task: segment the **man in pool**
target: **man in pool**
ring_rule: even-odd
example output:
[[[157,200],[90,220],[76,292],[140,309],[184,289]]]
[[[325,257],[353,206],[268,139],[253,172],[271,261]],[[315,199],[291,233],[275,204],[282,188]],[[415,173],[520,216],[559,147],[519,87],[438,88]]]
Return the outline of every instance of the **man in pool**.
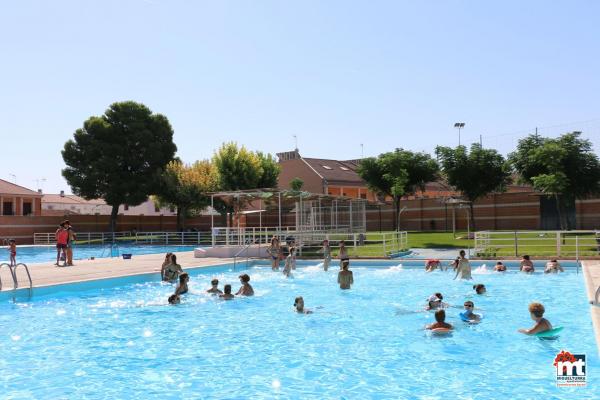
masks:
[[[348,269],[349,265],[349,260],[345,259],[342,264],[342,270],[338,273],[338,277],[337,281],[340,285],[341,290],[342,289],[350,289],[352,284],[353,284],[353,272]]]
[[[304,302],[303,297],[300,296],[295,298],[294,306],[296,310],[297,313],[308,314],[312,313],[312,311],[304,308]]]
[[[535,321],[535,325],[529,329],[519,329],[518,332],[523,333],[528,335],[532,335],[538,333],[547,331],[552,329],[552,325],[548,320],[543,317],[545,310],[544,306],[540,303],[535,302],[530,304],[528,309],[530,313],[531,319]]]
[[[498,261],[495,266],[494,269],[494,271],[499,272],[506,272],[506,266],[500,261]]]
[[[445,322],[445,319],[446,315],[444,310],[443,309],[435,312],[435,316],[436,322],[428,325],[427,324],[426,329],[430,329],[429,330],[441,328],[446,329],[453,329],[453,326],[450,324]]]
[[[481,319],[480,315],[473,313],[474,305],[475,304],[471,301],[465,301],[464,303],[464,307],[465,311],[462,312],[461,315],[462,316],[469,321],[477,322]]]
[[[232,288],[230,284],[226,284],[225,286],[224,284],[224,293],[219,295],[219,299],[220,298],[224,300],[231,300],[235,298],[235,297],[231,292]]]
[[[216,278],[211,281],[211,288],[206,291],[208,293],[215,295],[220,295],[224,293],[219,289],[218,288],[219,281]]]
[[[245,296],[252,296],[254,295],[254,291],[251,285],[249,284],[250,278],[248,274],[243,274],[239,276],[240,282],[242,285],[236,294],[236,295]]]
[[[520,271],[527,273],[533,273],[535,269],[534,266],[533,262],[530,260],[530,256],[528,255],[523,255],[522,259],[520,263]]]
[[[563,268],[556,259],[553,259],[546,263],[544,272],[545,274],[552,273],[564,272]]]

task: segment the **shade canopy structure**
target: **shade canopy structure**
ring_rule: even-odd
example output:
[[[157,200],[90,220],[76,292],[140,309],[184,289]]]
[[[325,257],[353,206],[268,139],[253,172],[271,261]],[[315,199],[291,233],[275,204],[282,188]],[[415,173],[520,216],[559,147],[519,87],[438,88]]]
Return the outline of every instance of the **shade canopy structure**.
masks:
[[[221,191],[209,193],[211,197],[211,206],[214,206],[215,199],[220,199],[228,203],[235,211],[239,215],[250,210],[257,210],[261,215],[263,210],[268,211],[277,210],[279,227],[281,231],[282,211],[286,210],[294,212],[296,217],[296,231],[303,231],[366,232],[366,199],[356,199],[301,191],[266,188],[261,189],[226,191]],[[211,227],[214,228],[214,218],[211,216]]]

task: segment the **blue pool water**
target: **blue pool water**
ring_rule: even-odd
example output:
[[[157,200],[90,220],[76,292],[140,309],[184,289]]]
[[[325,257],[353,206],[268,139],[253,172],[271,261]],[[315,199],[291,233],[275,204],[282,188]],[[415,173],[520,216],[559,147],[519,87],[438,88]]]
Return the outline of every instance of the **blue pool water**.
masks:
[[[102,245],[77,245],[73,247],[74,256],[74,260],[83,259],[119,256],[124,253],[129,253],[135,255],[162,253],[184,251],[190,251],[199,246],[182,246],[160,245],[120,245],[111,249],[110,246]],[[51,261],[55,262],[57,252],[55,246],[19,246],[17,249],[17,262],[28,263],[42,263]],[[7,262],[9,257],[6,247],[0,249],[0,262]]]
[[[451,272],[424,273],[420,261],[416,269],[405,266],[369,268],[353,262],[355,284],[350,291],[340,291],[336,284],[336,267],[325,273],[314,262],[298,268],[291,280],[260,265],[247,269],[257,296],[224,302],[203,294],[213,276],[237,289],[239,272],[226,267],[191,273],[190,292],[179,306],[167,306],[166,301],[174,286],[155,281],[73,293],[62,291],[15,303],[4,300],[0,303],[0,392],[5,399],[99,399],[103,398],[170,399],[188,398],[225,399],[315,399],[416,398],[439,399],[470,398],[483,399],[598,398],[600,366],[581,275],[571,269],[561,275],[526,275],[511,271],[501,274],[476,269],[473,282],[453,282]],[[456,326],[456,331],[448,337],[434,337],[421,328],[434,320],[432,313],[421,311],[427,296],[440,290],[449,304],[460,305],[469,298],[484,315],[483,323],[470,327],[458,319],[459,309],[450,308],[448,321]],[[561,349],[587,355],[588,387],[557,388],[553,360]],[[546,341],[516,333],[516,329],[533,325],[526,308],[531,300],[544,302],[550,322],[566,327],[557,341]],[[316,311],[309,316],[293,313],[294,296],[303,295],[307,307]],[[472,284],[483,283],[489,288],[486,296],[473,295]]]

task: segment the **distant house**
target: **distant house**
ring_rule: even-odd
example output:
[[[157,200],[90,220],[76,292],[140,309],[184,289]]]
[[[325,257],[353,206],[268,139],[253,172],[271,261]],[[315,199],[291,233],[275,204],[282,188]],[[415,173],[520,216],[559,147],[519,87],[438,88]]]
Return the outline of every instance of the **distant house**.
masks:
[[[42,210],[41,201],[42,195],[37,192],[1,179],[0,180],[0,216],[17,216],[40,215]]]
[[[110,215],[113,207],[109,205],[102,199],[87,200],[75,195],[68,195],[62,191],[58,194],[44,194],[42,200],[42,215],[65,215],[72,214],[93,215],[97,214],[102,215]],[[157,208],[151,198],[138,206],[121,205],[119,208],[119,214],[124,215],[140,215],[155,216],[162,215],[169,216],[176,215],[176,209],[162,208]]]
[[[300,178],[304,181],[303,190],[315,193],[319,193],[337,196],[344,196],[354,198],[362,198],[371,201],[378,201],[377,196],[369,190],[365,182],[356,171],[361,160],[338,160],[302,157],[297,150],[277,154],[281,170],[277,187],[288,190],[291,179]],[[442,182],[432,182],[426,184],[424,191],[409,198],[420,198],[453,196],[457,193]]]

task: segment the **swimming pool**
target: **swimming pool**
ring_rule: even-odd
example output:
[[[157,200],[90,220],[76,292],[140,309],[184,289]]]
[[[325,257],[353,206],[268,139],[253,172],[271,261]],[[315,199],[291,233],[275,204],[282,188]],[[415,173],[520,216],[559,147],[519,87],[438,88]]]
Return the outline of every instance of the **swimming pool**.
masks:
[[[73,247],[74,256],[74,260],[83,259],[107,257],[114,257],[119,256],[124,253],[129,253],[135,255],[163,253],[185,251],[192,251],[199,246],[148,245],[121,245],[111,248],[106,245],[77,245]],[[17,262],[28,263],[56,262],[56,247],[52,246],[17,246]],[[9,255],[6,246],[0,249],[0,262],[7,262]]]
[[[561,275],[519,274],[513,270],[503,275],[476,269],[474,282],[455,282],[450,272],[424,273],[420,261],[418,267],[365,267],[354,261],[355,286],[349,291],[340,291],[336,284],[337,267],[325,272],[311,262],[295,270],[293,280],[262,266],[247,269],[257,296],[225,302],[203,294],[213,276],[237,289],[239,272],[223,266],[206,272],[193,270],[189,293],[178,307],[165,305],[173,286],[155,281],[72,293],[60,292],[34,297],[31,302],[0,302],[0,367],[0,386],[6,398],[130,398],[151,399],[188,398],[344,398],[348,399],[381,398],[593,398],[599,391],[597,375],[600,367],[581,275],[571,269]],[[430,312],[420,312],[428,295],[440,290],[448,303],[460,305],[470,298],[485,316],[480,325],[468,326],[458,320],[459,309],[448,309],[449,321],[456,325],[456,332],[447,337],[435,337],[421,329],[434,318]],[[556,388],[553,361],[560,349],[587,354],[588,387]],[[516,333],[517,328],[532,326],[526,307],[533,299],[545,303],[549,321],[566,327],[557,341],[544,341]],[[303,295],[307,307],[316,311],[310,315],[299,315],[291,311],[295,296]],[[485,283],[489,294],[477,297],[471,288],[473,283]]]

